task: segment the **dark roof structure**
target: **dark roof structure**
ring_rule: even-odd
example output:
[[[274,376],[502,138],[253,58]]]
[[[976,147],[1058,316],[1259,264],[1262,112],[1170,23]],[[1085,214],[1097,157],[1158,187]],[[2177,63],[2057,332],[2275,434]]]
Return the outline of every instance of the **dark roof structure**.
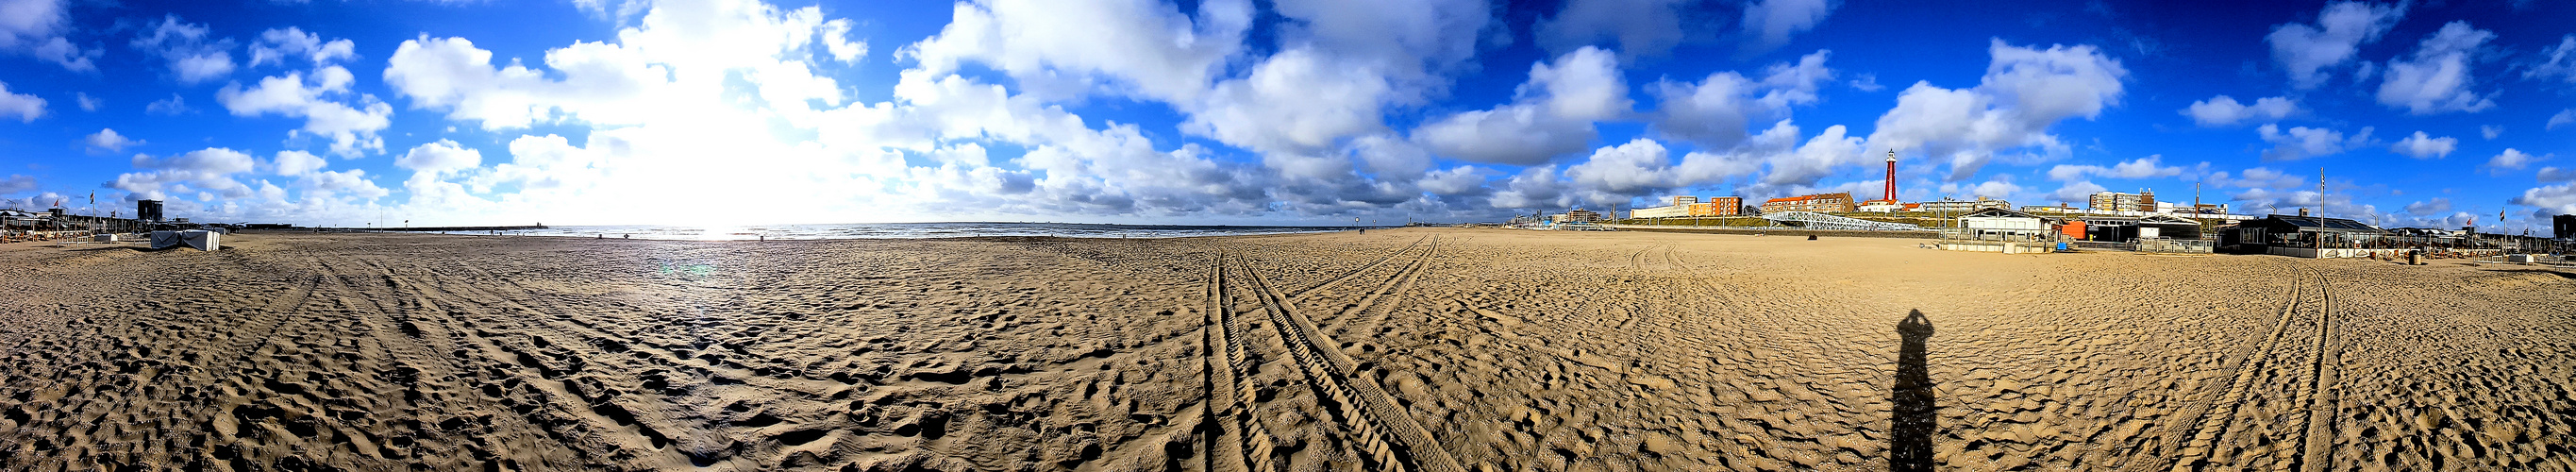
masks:
[[[1977,217],[2009,217],[2047,219],[2039,216],[2024,212],[2002,208],[1984,208],[1965,214],[1959,216],[1960,218]]]
[[[2139,218],[2140,224],[2162,224],[2185,225],[2198,225],[2201,223],[2193,219],[2167,214],[2154,214]]]
[[[2299,231],[2378,233],[2386,233],[2382,229],[2350,219],[2307,216],[2279,215],[2275,213],[2258,222],[2266,226],[2281,227],[2294,227]]]

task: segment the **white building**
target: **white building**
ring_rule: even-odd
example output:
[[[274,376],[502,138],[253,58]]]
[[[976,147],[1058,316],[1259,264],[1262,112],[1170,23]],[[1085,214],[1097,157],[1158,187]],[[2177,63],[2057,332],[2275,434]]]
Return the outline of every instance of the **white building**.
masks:
[[[1632,209],[1629,218],[1668,218],[1689,216],[1690,204],[1680,204],[1657,207]]]
[[[1930,212],[1964,213],[1984,209],[2011,209],[2012,205],[2007,201],[1978,197],[1975,201],[1967,201],[1948,200],[1942,201],[1928,201],[1919,203],[1917,211]]]
[[[1986,209],[1958,217],[1960,227],[1974,229],[2047,231],[2051,229],[2042,218],[2018,211],[2003,209]]]
[[[2138,193],[2098,192],[2091,194],[2088,199],[2088,209],[2098,212],[2108,211],[2115,212],[2157,212],[2161,202],[2157,201],[2153,192],[2149,190]]]
[[[1562,224],[1567,223],[1597,223],[1607,220],[1601,213],[1577,208],[1564,213],[1549,216],[1551,222]]]

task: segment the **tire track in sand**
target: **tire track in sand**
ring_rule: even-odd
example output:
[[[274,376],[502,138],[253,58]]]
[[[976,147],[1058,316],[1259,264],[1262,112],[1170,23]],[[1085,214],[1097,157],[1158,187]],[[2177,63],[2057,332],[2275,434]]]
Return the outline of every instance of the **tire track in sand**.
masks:
[[[1252,444],[1268,444],[1266,434],[1259,437],[1247,430],[1252,424],[1248,407],[1256,398],[1255,386],[1249,381],[1248,360],[1243,350],[1240,325],[1235,321],[1225,277],[1226,257],[1220,245],[1212,258],[1204,289],[1206,297],[1205,304],[1202,351],[1203,387],[1208,405],[1201,409],[1207,430],[1203,432],[1201,452],[1202,470],[1213,472],[1249,471],[1253,465]]]
[[[1427,242],[1437,245],[1437,235],[1432,235],[1419,238],[1413,242],[1376,260],[1348,272],[1335,278],[1304,288],[1292,291],[1286,295],[1289,300],[1300,300],[1306,295],[1310,293],[1350,279],[1362,273],[1379,266]]]
[[[144,408],[214,408],[218,414],[212,417],[229,418],[231,409],[240,404],[214,401],[217,395],[234,398],[229,392],[250,391],[258,386],[250,377],[235,373],[259,351],[272,343],[279,329],[303,307],[321,282],[322,275],[276,267],[262,267],[252,273],[271,272],[301,275],[259,307],[233,313],[248,315],[228,322],[242,330],[206,329],[216,337],[202,347],[163,347],[164,357],[202,356],[210,361],[204,366],[132,367],[121,374],[147,380],[116,386],[100,385],[97,377],[74,378],[66,372],[40,378],[39,386],[23,392],[54,392],[52,399],[40,393],[33,402],[22,392],[6,409],[14,426],[0,432],[1,444],[17,443],[33,419],[88,425],[89,432],[112,441],[155,442],[137,457],[82,457],[100,468],[122,468],[138,463],[165,461],[203,464],[218,446],[208,440],[234,439],[233,431],[218,431],[215,419],[166,417],[154,419],[110,412],[129,412]],[[100,327],[128,326],[122,334],[95,330],[89,335],[125,342],[124,334],[144,334],[136,339],[165,340],[168,333],[151,333],[175,327],[207,329],[179,321],[114,311],[93,325]],[[185,377],[184,383],[205,383],[204,395],[173,389],[155,390],[144,387],[153,380]],[[236,252],[224,252],[205,264],[242,269],[270,265],[253,262]],[[74,455],[55,459],[83,456],[95,443],[75,436],[46,453]],[[57,410],[68,414],[49,417],[30,415],[36,404],[58,399],[83,401]],[[172,432],[184,428],[199,428],[195,431],[146,440],[119,432],[127,428],[141,428]],[[62,396],[67,383],[84,382],[94,385],[96,396]],[[164,296],[166,290],[186,285],[140,284],[144,299]],[[193,273],[235,275],[218,267],[191,267]],[[195,446],[181,447],[175,442],[185,438],[197,441]],[[13,464],[7,453],[0,453],[0,465]],[[219,382],[196,380],[208,376],[226,379]],[[192,453],[191,462],[177,459]]]
[[[1686,263],[1669,250],[1665,253],[1668,263],[1686,272],[1690,281],[1711,295],[1706,301],[1734,315],[1725,319],[1742,323],[1737,329],[1751,328],[1758,333],[1754,335],[1759,341],[1759,358],[1769,358],[1782,351],[1780,330],[1784,327],[1778,316],[1767,310],[1754,309],[1750,310],[1741,307],[1748,300],[1761,300],[1756,296],[1747,294],[1741,289],[1722,287],[1709,281],[1710,277],[1696,267]],[[1753,318],[1757,316],[1761,319],[1757,323]]]
[[[1354,362],[1332,346],[1338,346],[1269,284],[1249,263],[1237,258],[1233,262],[1241,268],[1251,290],[1265,303],[1274,325],[1278,325],[1291,357],[1308,375],[1308,385],[1340,405],[1347,429],[1359,436],[1359,442],[1384,470],[1465,471],[1408,412],[1402,409],[1374,382],[1357,374]]]
[[[2290,397],[2304,406],[2306,420],[2299,436],[2299,461],[2304,470],[2325,470],[2330,463],[2333,413],[2320,414],[2319,407],[2332,408],[2335,402],[2329,389],[2339,372],[2328,368],[2336,357],[2331,349],[2337,329],[2331,313],[2331,288],[2322,272],[2301,266],[2302,277],[2294,278],[2270,333],[2247,345],[2222,378],[2228,382],[2217,387],[2222,393],[2215,399],[2195,405],[2180,418],[2193,418],[2190,429],[2170,432],[2163,442],[2166,456],[2177,458],[2169,470],[2208,470],[2239,409],[2255,386],[2255,378],[2263,372],[2286,368],[2268,358],[2291,338],[2290,327],[2304,311],[2314,310],[2316,327],[2310,359],[2304,364],[2285,367],[2289,369],[2305,368],[2308,378],[2289,387],[2297,389]],[[2316,292],[2314,304],[2308,301],[2310,291]]]
[[[2311,365],[2311,381],[2308,386],[2307,423],[2302,439],[2303,446],[2301,463],[2307,471],[2324,471],[2330,469],[2332,457],[2333,424],[2339,411],[2337,394],[2334,389],[2340,378],[2339,353],[2332,348],[2340,328],[2333,315],[2330,280],[2322,271],[2310,268],[2309,272],[2315,275],[2318,292],[2317,314],[2318,322],[2315,356]]]
[[[1373,289],[1358,302],[1339,311],[1331,321],[1341,325],[1349,325],[1357,322],[1356,317],[1364,314],[1379,306],[1380,301],[1395,293],[1407,291],[1418,277],[1431,263],[1438,250],[1440,244],[1436,236],[1432,236],[1429,243],[1411,263]],[[1290,301],[1294,301],[1294,297],[1290,296]]]
[[[292,451],[288,457],[320,457],[330,453],[307,448],[313,445],[302,441],[317,439],[338,443],[366,460],[385,460],[384,442],[336,414],[319,414],[307,417],[308,422],[262,423],[261,416],[289,418],[280,412],[295,409],[299,399],[321,402],[339,400],[296,381],[279,379],[295,369],[277,363],[289,359],[311,360],[321,356],[318,347],[304,343],[301,334],[281,334],[288,324],[322,325],[323,315],[301,316],[319,292],[339,286],[325,287],[324,282],[340,276],[326,260],[307,257],[301,267],[270,266],[253,272],[299,274],[303,280],[261,308],[244,326],[255,326],[233,334],[257,334],[256,339],[227,339],[216,352],[235,351],[240,354],[204,372],[222,378],[219,388],[214,388],[200,401],[213,411],[203,422],[208,446],[195,459],[208,466],[237,468],[280,459],[279,446]],[[267,265],[235,260],[237,266]],[[363,356],[352,352],[341,352],[334,355]]]
[[[1361,274],[1379,267],[1403,254],[1407,253],[1429,241],[1435,240],[1436,236],[1424,236],[1405,246],[1389,252],[1380,258],[1349,271],[1339,276],[1299,289],[1287,293],[1286,299],[1293,302],[1305,300],[1306,296],[1315,292],[1352,279]],[[1234,307],[1236,311],[1259,310],[1258,301],[1247,305]],[[1219,261],[1226,260],[1226,256],[1220,255]],[[1223,254],[1225,249],[1219,248],[1218,253]]]
[[[1798,310],[1778,305],[1778,294],[1756,294],[1743,287],[1714,282],[1709,274],[1679,258],[1676,250],[1667,245],[1663,262],[1683,271],[1691,282],[1677,287],[1702,291],[1700,297],[1675,293],[1675,306],[1687,303],[1722,315],[1684,321],[1677,312],[1674,325],[1723,329],[1716,321],[1734,322],[1733,329],[1755,338],[1737,343],[1734,349],[1748,353],[1737,360],[1738,376],[1746,382],[1727,384],[1746,398],[1735,416],[1721,418],[1721,424],[1750,426],[1768,433],[1753,440],[1756,447],[1745,448],[1734,442],[1719,442],[1731,458],[1770,460],[1778,467],[1813,467],[1834,453],[1833,449],[1819,449],[1829,435],[1816,430],[1817,425],[1832,424],[1835,413],[1852,413],[1855,407],[1834,394],[1833,386],[1855,383],[1855,373],[1871,371],[1874,365],[1894,365],[1895,359],[1863,353],[1842,356],[1822,355],[1841,348],[1821,325],[1801,319],[1796,327],[1780,313]],[[1725,346],[1715,333],[1705,333],[1699,345],[1714,347]],[[1796,350],[1785,347],[1793,336],[1805,346]],[[1805,415],[1803,420],[1790,420],[1792,414]]]
[[[589,374],[591,360],[572,359],[567,368],[556,368],[547,361],[566,361],[544,351],[553,345],[540,334],[548,331],[528,320],[548,317],[472,284],[456,283],[454,274],[431,270],[412,276],[386,274],[383,278],[421,312],[437,316],[426,329],[445,334],[443,341],[454,348],[452,360],[481,386],[482,402],[497,403],[517,413],[509,422],[543,434],[532,436],[553,442],[536,446],[558,446],[582,463],[613,463],[628,466],[698,462],[701,467],[708,465],[707,453],[670,447],[686,438],[675,438],[636,419],[636,413],[575,382],[574,377]],[[510,343],[513,333],[535,349]],[[517,308],[535,316],[514,316],[505,308]],[[483,447],[503,447],[507,445],[479,444]],[[543,467],[560,465],[522,464]]]
[[[225,343],[236,347],[232,349],[212,351],[215,352],[239,352],[220,367],[210,371],[220,373],[231,372],[235,370],[258,350],[273,342],[277,330],[283,325],[289,314],[299,309],[318,287],[324,276],[319,274],[308,274],[287,291],[285,296],[275,299],[257,311],[256,320],[251,322],[263,327],[251,331],[262,335],[251,341]]]
[[[341,289],[364,293],[392,293],[392,298],[357,297],[353,301],[375,307],[374,311],[362,314],[355,319],[392,359],[394,385],[403,389],[403,409],[420,418],[457,418],[460,426],[471,428],[459,406],[506,411],[512,406],[475,393],[476,387],[467,383],[481,377],[480,365],[468,365],[470,344],[464,334],[466,329],[416,284],[405,284],[393,271],[371,261],[354,260],[361,268],[349,269],[325,263],[324,270],[339,279]],[[456,460],[494,456],[489,439],[473,436],[499,436],[492,433],[518,427],[533,430],[543,427],[514,416],[495,416],[499,423],[483,434],[464,432],[466,439],[440,438],[403,438],[412,444],[408,455]]]
[[[642,339],[623,337],[559,313],[562,307],[536,307],[519,301],[543,298],[512,279],[470,267],[458,269],[464,277],[434,269],[432,274],[494,283],[442,283],[435,286],[453,308],[461,308],[481,319],[505,321],[535,347],[534,351],[501,342],[501,338],[476,331],[475,343],[487,347],[494,360],[504,362],[517,375],[533,380],[537,401],[553,403],[563,416],[545,420],[577,430],[569,438],[604,438],[622,450],[583,452],[610,456],[653,457],[674,468],[681,462],[700,467],[736,462],[775,451],[775,444],[734,440],[729,429],[761,429],[757,426],[734,427],[734,417],[757,417],[755,413],[724,410],[719,403],[697,403],[735,397],[751,391],[773,402],[768,408],[790,408],[782,404],[822,402],[839,383],[750,368],[707,353],[730,353],[758,357],[720,342],[697,348],[696,356],[686,356]],[[634,385],[648,385],[644,390],[620,393],[583,390],[570,379],[577,374],[623,376]],[[554,344],[539,333],[556,333],[607,352],[545,354]],[[479,300],[491,306],[461,306],[463,300]],[[567,369],[554,369],[548,361],[568,363]],[[663,388],[650,388],[659,373]]]

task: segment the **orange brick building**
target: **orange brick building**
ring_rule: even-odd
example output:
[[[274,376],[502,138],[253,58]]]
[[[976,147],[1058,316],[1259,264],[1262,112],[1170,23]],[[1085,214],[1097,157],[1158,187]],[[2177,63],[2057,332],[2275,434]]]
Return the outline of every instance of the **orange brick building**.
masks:
[[[1688,216],[1735,216],[1741,214],[1742,201],[1741,197],[1710,197],[1709,202],[1691,204],[1688,211]]]

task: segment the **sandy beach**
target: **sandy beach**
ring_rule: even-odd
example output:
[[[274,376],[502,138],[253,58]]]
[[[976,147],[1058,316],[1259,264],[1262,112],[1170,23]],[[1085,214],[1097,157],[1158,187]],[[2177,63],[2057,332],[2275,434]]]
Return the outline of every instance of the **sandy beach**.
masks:
[[[1407,228],[1351,233],[1172,239],[996,239],[700,242],[381,234],[242,233],[216,253],[50,243],[0,244],[0,470],[22,470],[1241,470],[2576,470],[2576,274],[2455,260],[2414,267],[2378,261],[2104,253],[2009,255],[1919,249],[1920,240]]]

